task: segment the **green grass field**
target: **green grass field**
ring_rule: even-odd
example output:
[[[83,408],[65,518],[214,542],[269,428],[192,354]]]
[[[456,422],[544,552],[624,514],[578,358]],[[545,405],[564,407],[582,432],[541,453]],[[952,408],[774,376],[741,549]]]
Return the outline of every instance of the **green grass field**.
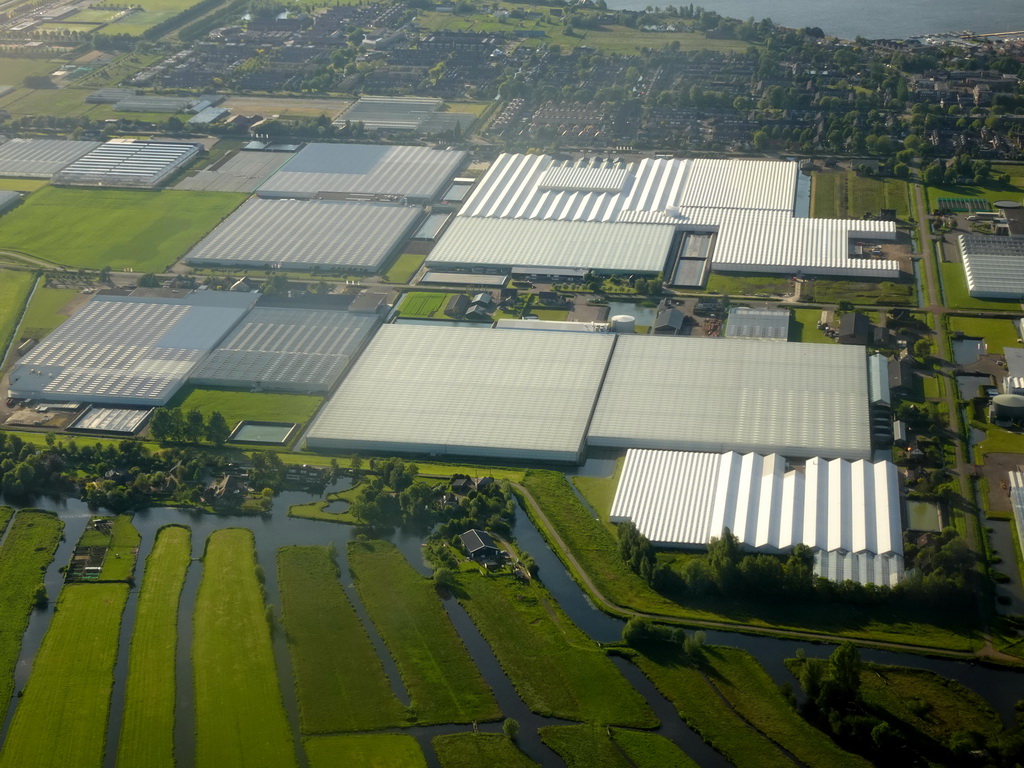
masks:
[[[966,336],[979,337],[984,337],[988,354],[1002,354],[1006,346],[1014,347],[1018,345],[1019,332],[1013,321],[1006,319],[977,318],[949,315],[948,320],[950,331],[962,331]]]
[[[500,711],[493,696],[450,622],[431,581],[416,573],[397,549],[389,542],[373,541],[368,543],[350,542],[348,552],[350,565],[361,600],[394,659],[411,698],[411,707],[418,722],[425,724],[446,723],[466,723],[499,719]]]
[[[0,506],[0,537],[1,539],[8,525],[14,514],[14,508],[7,506]]]
[[[1021,301],[1017,300],[997,300],[977,299],[970,296],[962,263],[940,262],[939,265],[943,303],[946,307],[969,310],[973,309],[1009,312],[1019,312]]]
[[[819,279],[810,284],[805,284],[802,296],[813,294],[813,301],[824,304],[834,304],[846,300],[858,305],[891,305],[910,306],[916,303],[916,286],[911,282],[901,282],[877,280],[866,280],[860,281],[829,279]]]
[[[9,523],[13,511],[8,507],[0,507],[0,516],[4,528],[11,525],[0,549],[0,708],[6,708],[14,691],[14,671],[21,649],[22,635],[27,627],[36,591],[42,583],[43,571],[52,560],[64,525],[56,516],[39,512],[23,511],[14,516],[14,523]]]
[[[696,768],[696,764],[669,740],[656,734],[605,728],[585,725],[544,727],[540,731],[542,740],[564,759],[568,768]]]
[[[710,292],[728,295],[747,296],[790,295],[793,291],[793,286],[789,278],[751,275],[735,275],[719,273],[712,273],[708,278],[706,289]]]
[[[0,756],[0,766],[7,768],[50,768],[57,765],[102,766],[121,616],[128,596],[129,585],[119,584],[68,584],[62,591],[53,619],[33,664],[31,676],[17,707]]]
[[[293,517],[327,522],[357,525],[361,522],[353,515],[347,511],[337,513],[326,511],[329,501],[322,500],[305,504],[293,505],[289,507],[289,516]]]
[[[460,733],[438,736],[433,739],[432,743],[442,768],[479,768],[483,766],[493,766],[503,768],[539,768],[538,764],[527,757],[507,738],[502,735],[481,733]]]
[[[840,187],[843,180],[843,174],[839,172],[817,172],[812,175],[812,189],[811,216],[817,218],[835,218],[843,216],[844,212],[839,210],[841,198]]]
[[[125,515],[118,515],[114,520],[109,545],[100,576],[101,581],[127,580],[133,574],[140,537],[138,532],[132,524],[131,516]]]
[[[36,279],[32,273],[8,270],[2,270],[0,274],[0,360],[2,360],[14,335],[18,321],[26,303],[29,294]]]
[[[419,745],[413,737],[400,734],[384,734],[378,735],[360,734],[311,737],[305,740],[304,745],[310,768],[337,768],[344,766],[363,768],[426,768],[427,764]]]
[[[809,343],[826,343],[831,344],[836,343],[816,327],[821,315],[821,311],[817,309],[793,309],[793,321],[790,327],[790,341]]]
[[[616,461],[614,473],[607,477],[575,476],[571,479],[573,483],[593,509],[607,522],[609,518],[616,491],[624,464],[624,456],[620,456]]]
[[[46,75],[60,67],[46,57],[16,57],[2,56],[0,60],[0,72],[3,72],[3,80],[4,84],[20,86],[25,77],[32,75]]]
[[[531,711],[546,716],[598,724],[617,724],[645,728],[655,727],[659,722],[637,691],[625,680],[608,657],[567,618],[544,587],[537,583],[521,584],[509,573],[487,576],[464,571],[459,576],[460,600],[493,650],[502,667]]]
[[[151,27],[166,20],[180,12],[196,4],[200,0],[152,0],[152,2],[146,2],[143,10],[137,11],[111,24],[103,31],[107,34],[116,35],[140,35]],[[77,20],[78,14],[71,19]]]
[[[179,526],[168,526],[160,531],[146,563],[131,642],[129,666],[117,759],[118,768],[131,768],[144,765],[150,768],[174,768],[175,678],[175,663],[178,638],[177,626],[180,596],[191,557],[190,529]]]
[[[384,281],[389,283],[402,284],[408,283],[415,275],[422,265],[426,257],[420,254],[401,254],[390,267],[384,275]]]
[[[891,208],[896,210],[898,218],[906,222],[910,216],[908,186],[905,181],[891,178],[862,177],[850,171],[847,175],[848,197],[847,209],[843,216],[860,220],[867,213],[877,216],[882,208]]]
[[[217,410],[224,416],[229,426],[233,428],[239,421],[247,419],[254,420],[293,422],[303,424],[310,419],[323,400],[320,396],[261,392],[257,393],[234,390],[213,389],[185,386],[170,403],[168,407],[179,407],[185,410],[198,409],[206,418]]]
[[[203,576],[195,606],[192,655],[195,680],[196,714],[196,765],[200,768],[220,768],[227,765],[284,768],[297,765],[293,741],[281,697],[262,588],[257,576],[252,532],[241,529],[225,529],[213,533],[208,540],[203,562]]]
[[[399,312],[402,317],[446,319],[443,311],[448,301],[455,293],[409,292],[405,296],[399,307]]]
[[[208,192],[83,189],[47,187],[34,194],[21,206],[0,219],[0,247],[21,251],[53,263],[79,268],[99,269],[107,265],[115,270],[133,270],[137,272],[163,272],[240,204],[246,198],[245,194]]]
[[[938,198],[965,198],[969,197],[984,198],[991,203],[1000,200],[1007,199],[1020,201],[1024,195],[1024,186],[1019,185],[1022,180],[1019,176],[1008,185],[989,184],[982,186],[970,185],[958,186],[954,185],[932,186],[925,186],[925,191],[928,210],[930,212],[938,208]]]
[[[33,338],[40,340],[66,320],[73,310],[68,308],[69,302],[79,297],[79,293],[76,289],[50,288],[39,285],[36,289],[27,307],[14,341],[24,338]]]
[[[0,190],[26,192],[33,192],[45,186],[49,183],[47,180],[41,179],[7,178],[0,178]],[[0,62],[0,70],[4,64]]]
[[[368,731],[399,727],[407,722],[406,710],[393,693],[388,678],[372,644],[339,580],[338,568],[325,547],[292,547],[278,550],[278,574],[282,603],[282,621],[288,638],[303,733],[310,734],[350,731]]]

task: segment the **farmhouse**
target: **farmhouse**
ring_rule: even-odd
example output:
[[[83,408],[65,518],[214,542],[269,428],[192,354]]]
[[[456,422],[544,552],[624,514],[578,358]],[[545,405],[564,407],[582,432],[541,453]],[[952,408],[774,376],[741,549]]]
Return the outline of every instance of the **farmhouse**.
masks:
[[[460,535],[460,538],[464,548],[471,559],[478,561],[495,561],[501,556],[501,550],[495,543],[491,535],[485,531],[472,529]]]

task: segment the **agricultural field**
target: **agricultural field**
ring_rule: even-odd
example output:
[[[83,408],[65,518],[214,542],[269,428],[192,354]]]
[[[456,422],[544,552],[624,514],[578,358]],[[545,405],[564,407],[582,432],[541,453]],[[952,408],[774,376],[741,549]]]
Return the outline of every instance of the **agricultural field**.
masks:
[[[2,360],[13,338],[18,321],[24,308],[29,294],[36,280],[35,275],[25,272],[10,270],[3,270],[0,274],[0,360]]]
[[[404,726],[408,719],[405,708],[393,693],[382,664],[339,580],[338,568],[325,547],[285,547],[278,551],[278,570],[282,604],[282,621],[288,640],[299,706],[301,727],[304,734],[379,730]]]
[[[162,272],[219,223],[245,199],[245,194],[211,192],[85,189],[47,187],[35,193],[19,207],[0,219],[0,249],[13,249],[53,263],[78,268],[100,269],[108,266],[116,271]]]
[[[399,306],[399,313],[401,317],[445,319],[443,312],[449,299],[458,293],[410,292],[405,295]]]
[[[14,692],[14,672],[20,653],[23,634],[27,626],[37,590],[43,583],[43,571],[53,559],[64,525],[56,516],[40,512],[24,511],[17,513],[10,523],[12,510],[8,507],[0,507],[0,515],[4,528],[10,526],[0,548],[0,708],[6,708]]]
[[[466,723],[499,719],[500,713],[496,701],[447,616],[432,582],[416,573],[397,549],[387,541],[349,542],[349,563],[361,601],[393,657],[408,691],[416,720],[423,724],[448,723]]]
[[[464,571],[458,578],[460,600],[493,650],[504,670],[531,711],[546,716],[604,725],[615,724],[646,728],[655,727],[658,721],[637,691],[629,684],[607,656],[563,614],[545,588],[536,583],[520,583],[509,572],[487,577]]]
[[[38,57],[19,57],[1,56],[0,61],[0,70],[3,74],[3,84],[19,86],[27,76],[48,74],[60,68],[60,64],[46,58]]]
[[[421,749],[413,737],[400,734],[383,734],[379,735],[360,734],[311,737],[305,740],[304,745],[310,768],[337,768],[342,765],[363,768],[426,768],[427,764]]]
[[[133,574],[140,537],[138,531],[133,527],[130,516],[124,515],[118,515],[113,520],[110,540],[100,576],[100,581],[116,581],[129,579]]]
[[[167,407],[179,407],[186,411],[197,408],[207,419],[213,412],[220,412],[232,429],[240,420],[286,421],[303,424],[311,418],[324,398],[318,396],[277,393],[258,393],[187,386],[180,391]]]
[[[253,534],[247,529],[226,529],[212,533],[208,541],[203,561],[203,577],[198,591],[193,622],[193,660],[196,706],[196,765],[200,768],[219,768],[230,765],[287,767],[297,765],[294,745],[278,685],[278,677],[263,592],[253,548]]]
[[[121,617],[128,595],[128,584],[69,584],[62,590],[51,624],[33,664],[31,677],[18,704],[0,755],[0,765],[4,768],[28,768],[61,765],[97,766],[102,764]]]
[[[177,627],[180,596],[191,557],[191,535],[189,529],[181,526],[168,526],[160,531],[153,549],[147,560],[140,593],[131,644],[128,675],[118,751],[117,764],[120,768],[132,768],[143,765],[153,768],[175,768],[173,739],[176,695],[175,666],[178,637]]]
[[[38,285],[25,311],[15,341],[24,338],[42,339],[69,317],[73,312],[85,299],[76,289],[52,288]]]
[[[877,216],[882,208],[895,208],[898,220],[907,221],[911,215],[909,189],[906,182],[898,179],[860,176],[854,171],[826,171],[813,174],[811,216],[818,218],[844,218],[863,219],[866,213]]]
[[[812,282],[805,282],[802,289],[802,296],[805,301],[813,301],[824,304],[837,304],[841,301],[849,301],[856,305],[910,306],[916,303],[916,286],[910,281],[902,282],[875,280],[865,280],[861,281],[832,279],[819,279]]]
[[[433,739],[432,743],[442,768],[478,768],[482,766],[499,766],[503,768],[538,768],[538,764],[527,757],[507,738],[502,735],[482,733],[460,733],[438,736]]]
[[[696,768],[696,764],[669,740],[656,734],[616,729],[608,729],[585,725],[561,726],[541,728],[541,739],[564,759],[568,768]]]
[[[129,35],[140,35],[151,27],[166,20],[196,4],[200,0],[150,0],[145,3],[144,10],[134,12],[106,27],[104,33],[114,35],[122,34]],[[71,19],[77,20],[77,15]]]

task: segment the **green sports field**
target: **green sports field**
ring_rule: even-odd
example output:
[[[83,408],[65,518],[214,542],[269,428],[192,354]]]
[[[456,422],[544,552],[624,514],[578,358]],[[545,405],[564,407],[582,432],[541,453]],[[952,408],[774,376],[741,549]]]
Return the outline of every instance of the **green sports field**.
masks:
[[[106,265],[117,271],[162,272],[244,201],[245,194],[169,190],[163,191],[48,188],[35,193],[18,208],[0,219],[0,248],[19,251],[53,263],[78,268],[102,269]]]

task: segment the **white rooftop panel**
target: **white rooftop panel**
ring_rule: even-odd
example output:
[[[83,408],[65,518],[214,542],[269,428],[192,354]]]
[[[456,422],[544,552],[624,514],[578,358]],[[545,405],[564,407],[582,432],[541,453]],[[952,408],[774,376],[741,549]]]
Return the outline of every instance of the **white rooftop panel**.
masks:
[[[774,345],[750,340],[639,336],[619,336],[587,440],[594,447],[647,448],[711,451],[739,450],[799,457],[871,458],[866,364],[862,348],[796,343]]]
[[[380,203],[312,200],[286,200],[253,198],[247,201],[193,248],[184,259],[189,263],[238,264],[247,265],[278,264],[293,268],[336,267],[375,272],[381,265],[409,235],[423,215],[421,208]]]
[[[65,400],[132,405],[163,405],[169,400],[210,350],[226,335],[256,301],[256,294],[212,292],[194,292],[181,299],[110,296],[97,296],[35,347],[11,372],[8,385],[13,396],[53,401]]]
[[[312,424],[305,438],[308,448],[389,452],[401,452],[567,462],[577,462],[613,339],[607,334],[565,334],[400,324],[383,326]]]
[[[734,307],[729,310],[725,331],[725,335],[730,338],[761,339],[775,341],[787,341],[788,337],[790,321],[790,311],[786,309],[763,309],[743,307]]]
[[[960,235],[958,239],[969,291],[971,297],[1020,300],[1024,295],[1024,236],[1000,236]]]
[[[84,141],[72,141],[45,139],[25,139],[15,138],[0,145],[0,176],[49,179],[54,174],[92,150],[100,146],[100,142]]]
[[[174,142],[113,140],[97,147],[54,175],[53,182],[57,184],[96,186],[152,187],[158,185],[196,156],[202,148],[199,144]]]

